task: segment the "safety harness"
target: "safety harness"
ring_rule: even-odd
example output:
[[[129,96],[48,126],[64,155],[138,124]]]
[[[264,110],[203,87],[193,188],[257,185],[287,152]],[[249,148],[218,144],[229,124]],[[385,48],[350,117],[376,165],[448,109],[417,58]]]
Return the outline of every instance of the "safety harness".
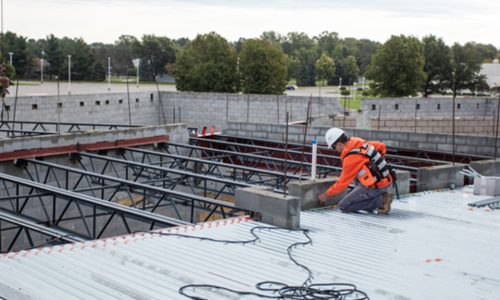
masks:
[[[357,178],[363,185],[367,186],[371,186],[389,177],[390,173],[389,166],[383,156],[376,150],[374,146],[365,143],[359,148],[351,149],[344,158],[350,155],[355,154],[360,154],[365,156],[369,158],[369,160],[357,174]]]

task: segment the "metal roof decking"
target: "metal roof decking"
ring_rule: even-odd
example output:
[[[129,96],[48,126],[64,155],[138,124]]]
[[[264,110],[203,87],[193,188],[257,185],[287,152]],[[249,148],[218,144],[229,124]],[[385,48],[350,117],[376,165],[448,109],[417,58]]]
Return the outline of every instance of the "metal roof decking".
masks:
[[[371,214],[344,214],[331,209],[323,209],[301,212],[301,227],[308,230],[314,244],[296,247],[292,251],[293,258],[313,271],[313,282],[346,282],[355,284],[372,299],[431,299],[435,300],[464,299],[496,299],[500,294],[500,212],[482,208],[470,208],[467,203],[487,199],[487,196],[474,196],[470,187],[458,190],[411,194],[394,203],[392,212],[388,217]],[[213,284],[244,291],[257,291],[254,286],[260,281],[271,280],[300,286],[309,274],[289,259],[286,250],[290,244],[307,240],[301,232],[263,230],[256,233],[262,239],[252,244],[228,244],[182,237],[145,234],[137,234],[0,255],[0,297],[11,299],[187,299],[178,293],[179,288],[187,284]],[[253,238],[250,229],[263,224],[241,218],[167,229],[173,232],[222,240],[247,240]],[[236,295],[226,291],[198,288],[188,294],[211,299],[236,299]],[[262,299],[256,297],[246,296],[241,299]]]

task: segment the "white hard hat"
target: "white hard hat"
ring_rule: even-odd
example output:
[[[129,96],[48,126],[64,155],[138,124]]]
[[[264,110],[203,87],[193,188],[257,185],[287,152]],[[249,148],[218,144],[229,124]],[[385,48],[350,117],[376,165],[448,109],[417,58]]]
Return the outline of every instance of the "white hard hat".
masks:
[[[335,144],[340,137],[344,135],[345,135],[345,133],[342,129],[338,128],[331,128],[326,132],[325,137],[326,142],[329,148],[331,148],[333,144]]]

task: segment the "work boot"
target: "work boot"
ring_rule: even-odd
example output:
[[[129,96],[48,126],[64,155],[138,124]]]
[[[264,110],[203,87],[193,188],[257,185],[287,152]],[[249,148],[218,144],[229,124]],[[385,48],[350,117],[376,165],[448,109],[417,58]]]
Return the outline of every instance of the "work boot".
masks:
[[[382,205],[378,210],[378,214],[388,214],[391,209],[391,205],[393,198],[393,194],[391,193],[384,193],[382,197]]]

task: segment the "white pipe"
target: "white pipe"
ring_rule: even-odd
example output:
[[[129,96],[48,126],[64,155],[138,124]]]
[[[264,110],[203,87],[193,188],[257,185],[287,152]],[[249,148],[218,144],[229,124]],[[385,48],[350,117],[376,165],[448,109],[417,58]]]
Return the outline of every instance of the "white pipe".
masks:
[[[312,152],[311,171],[311,180],[315,180],[316,178],[316,173],[317,155],[317,142],[314,138],[312,141]]]

